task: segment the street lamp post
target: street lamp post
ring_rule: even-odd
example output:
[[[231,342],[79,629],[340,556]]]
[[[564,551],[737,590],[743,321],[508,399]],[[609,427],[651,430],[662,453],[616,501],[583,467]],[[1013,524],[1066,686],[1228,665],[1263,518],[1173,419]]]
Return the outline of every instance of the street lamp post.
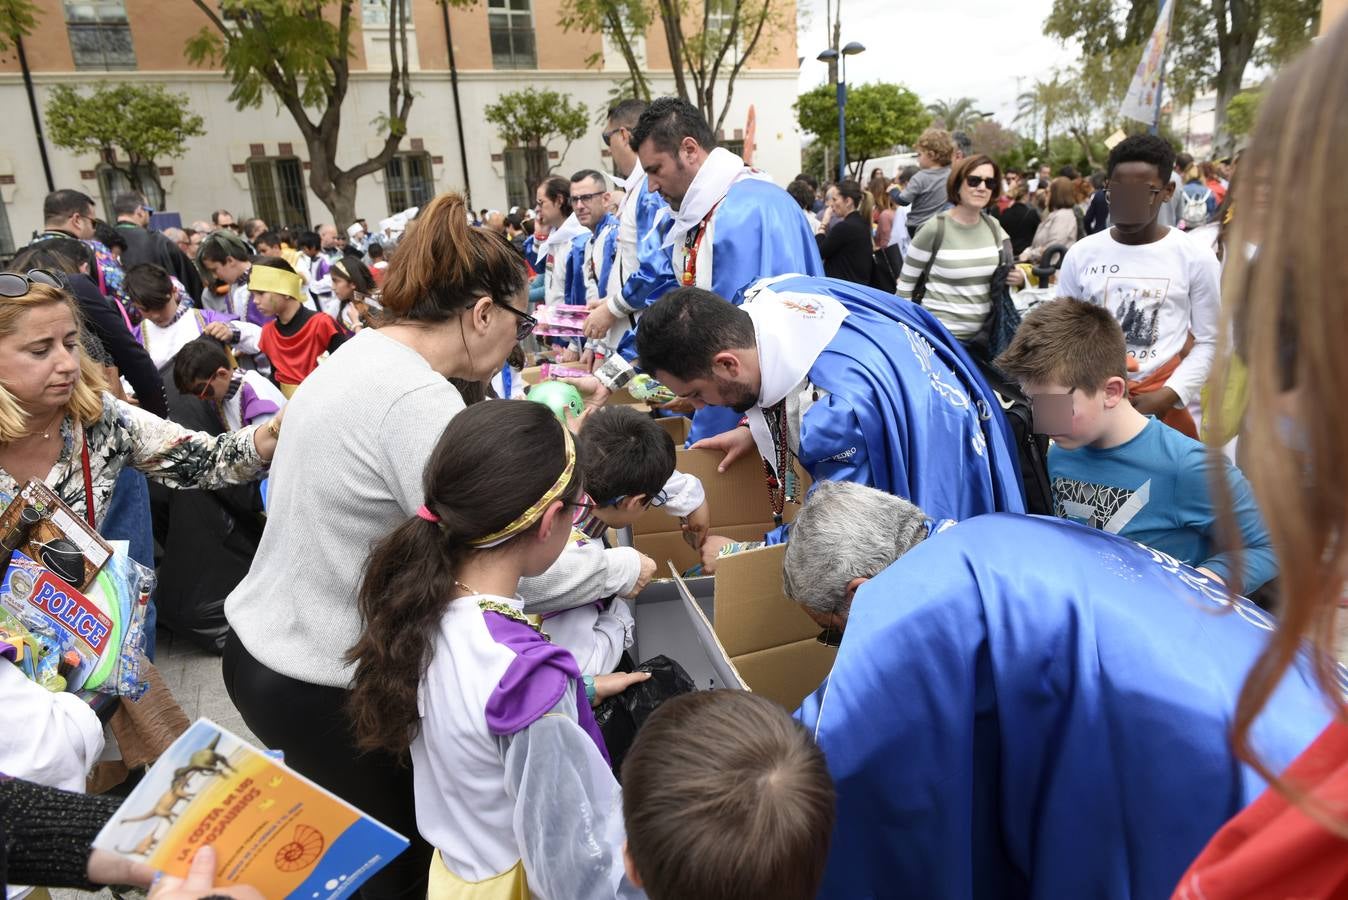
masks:
[[[839,181],[845,180],[847,162],[845,124],[845,112],[847,93],[845,66],[846,57],[864,52],[866,48],[858,42],[852,41],[839,50],[829,48],[818,54],[817,59],[831,65],[838,63],[840,67],[840,74],[837,86],[837,98],[839,137],[839,157],[838,161]]]

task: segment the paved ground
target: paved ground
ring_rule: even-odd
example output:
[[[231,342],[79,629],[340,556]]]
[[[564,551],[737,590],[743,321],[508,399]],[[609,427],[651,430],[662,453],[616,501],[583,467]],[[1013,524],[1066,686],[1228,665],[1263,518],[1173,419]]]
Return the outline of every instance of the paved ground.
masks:
[[[229,699],[222,678],[220,657],[207,653],[185,639],[178,639],[161,628],[157,635],[156,664],[170,689],[190,719],[205,717],[250,742],[256,740]]]

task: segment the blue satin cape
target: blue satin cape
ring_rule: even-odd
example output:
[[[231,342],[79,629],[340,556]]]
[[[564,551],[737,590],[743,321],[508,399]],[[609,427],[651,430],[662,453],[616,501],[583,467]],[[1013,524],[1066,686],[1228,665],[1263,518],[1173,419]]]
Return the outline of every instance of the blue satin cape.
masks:
[[[809,371],[809,381],[827,393],[808,409],[802,419],[799,459],[815,481],[834,480],[858,482],[911,500],[933,518],[961,520],[993,511],[1023,512],[1025,508],[1011,433],[996,398],[959,342],[925,309],[900,298],[855,283],[829,278],[800,277],[778,281],[763,290],[834,297],[850,311],[836,334]]]
[[[996,514],[964,522],[920,544],[858,590],[831,676],[796,714],[817,736],[838,790],[838,815],[821,897],[845,900],[899,896],[929,899],[1167,898],[1187,866],[1221,825],[1265,790],[1263,780],[1233,757],[1229,742],[1237,694],[1274,623],[1244,599],[1229,610],[1224,590],[1166,555],[1127,540],[1061,520]],[[1276,772],[1291,762],[1329,722],[1329,714],[1304,659],[1285,678],[1253,730],[1255,745]]]

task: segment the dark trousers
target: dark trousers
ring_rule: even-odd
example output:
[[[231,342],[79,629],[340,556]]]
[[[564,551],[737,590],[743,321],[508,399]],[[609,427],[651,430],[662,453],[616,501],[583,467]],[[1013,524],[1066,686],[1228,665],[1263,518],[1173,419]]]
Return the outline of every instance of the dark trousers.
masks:
[[[388,754],[358,751],[345,711],[348,692],[343,688],[315,685],[278,674],[254,658],[231,631],[223,652],[223,675],[228,694],[251,730],[267,747],[283,751],[286,764],[410,840],[410,846],[362,886],[359,896],[365,900],[418,900],[426,895],[432,848],[418,833],[415,820],[413,781],[410,760],[401,764]]]

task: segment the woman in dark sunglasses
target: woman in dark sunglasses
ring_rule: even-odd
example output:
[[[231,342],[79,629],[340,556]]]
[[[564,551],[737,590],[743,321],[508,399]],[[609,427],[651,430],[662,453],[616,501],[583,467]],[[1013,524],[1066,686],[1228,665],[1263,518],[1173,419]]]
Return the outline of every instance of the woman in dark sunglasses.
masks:
[[[931,218],[915,235],[902,269],[897,292],[900,296],[923,304],[961,342],[976,348],[986,343],[993,305],[994,278],[1002,277],[1007,285],[1018,288],[1024,284],[1023,272],[1013,266],[1005,276],[1003,261],[1011,258],[1010,240],[1000,223],[987,212],[1003,192],[1001,170],[990,157],[980,154],[966,158],[955,165],[947,181],[947,197],[954,207]]]

